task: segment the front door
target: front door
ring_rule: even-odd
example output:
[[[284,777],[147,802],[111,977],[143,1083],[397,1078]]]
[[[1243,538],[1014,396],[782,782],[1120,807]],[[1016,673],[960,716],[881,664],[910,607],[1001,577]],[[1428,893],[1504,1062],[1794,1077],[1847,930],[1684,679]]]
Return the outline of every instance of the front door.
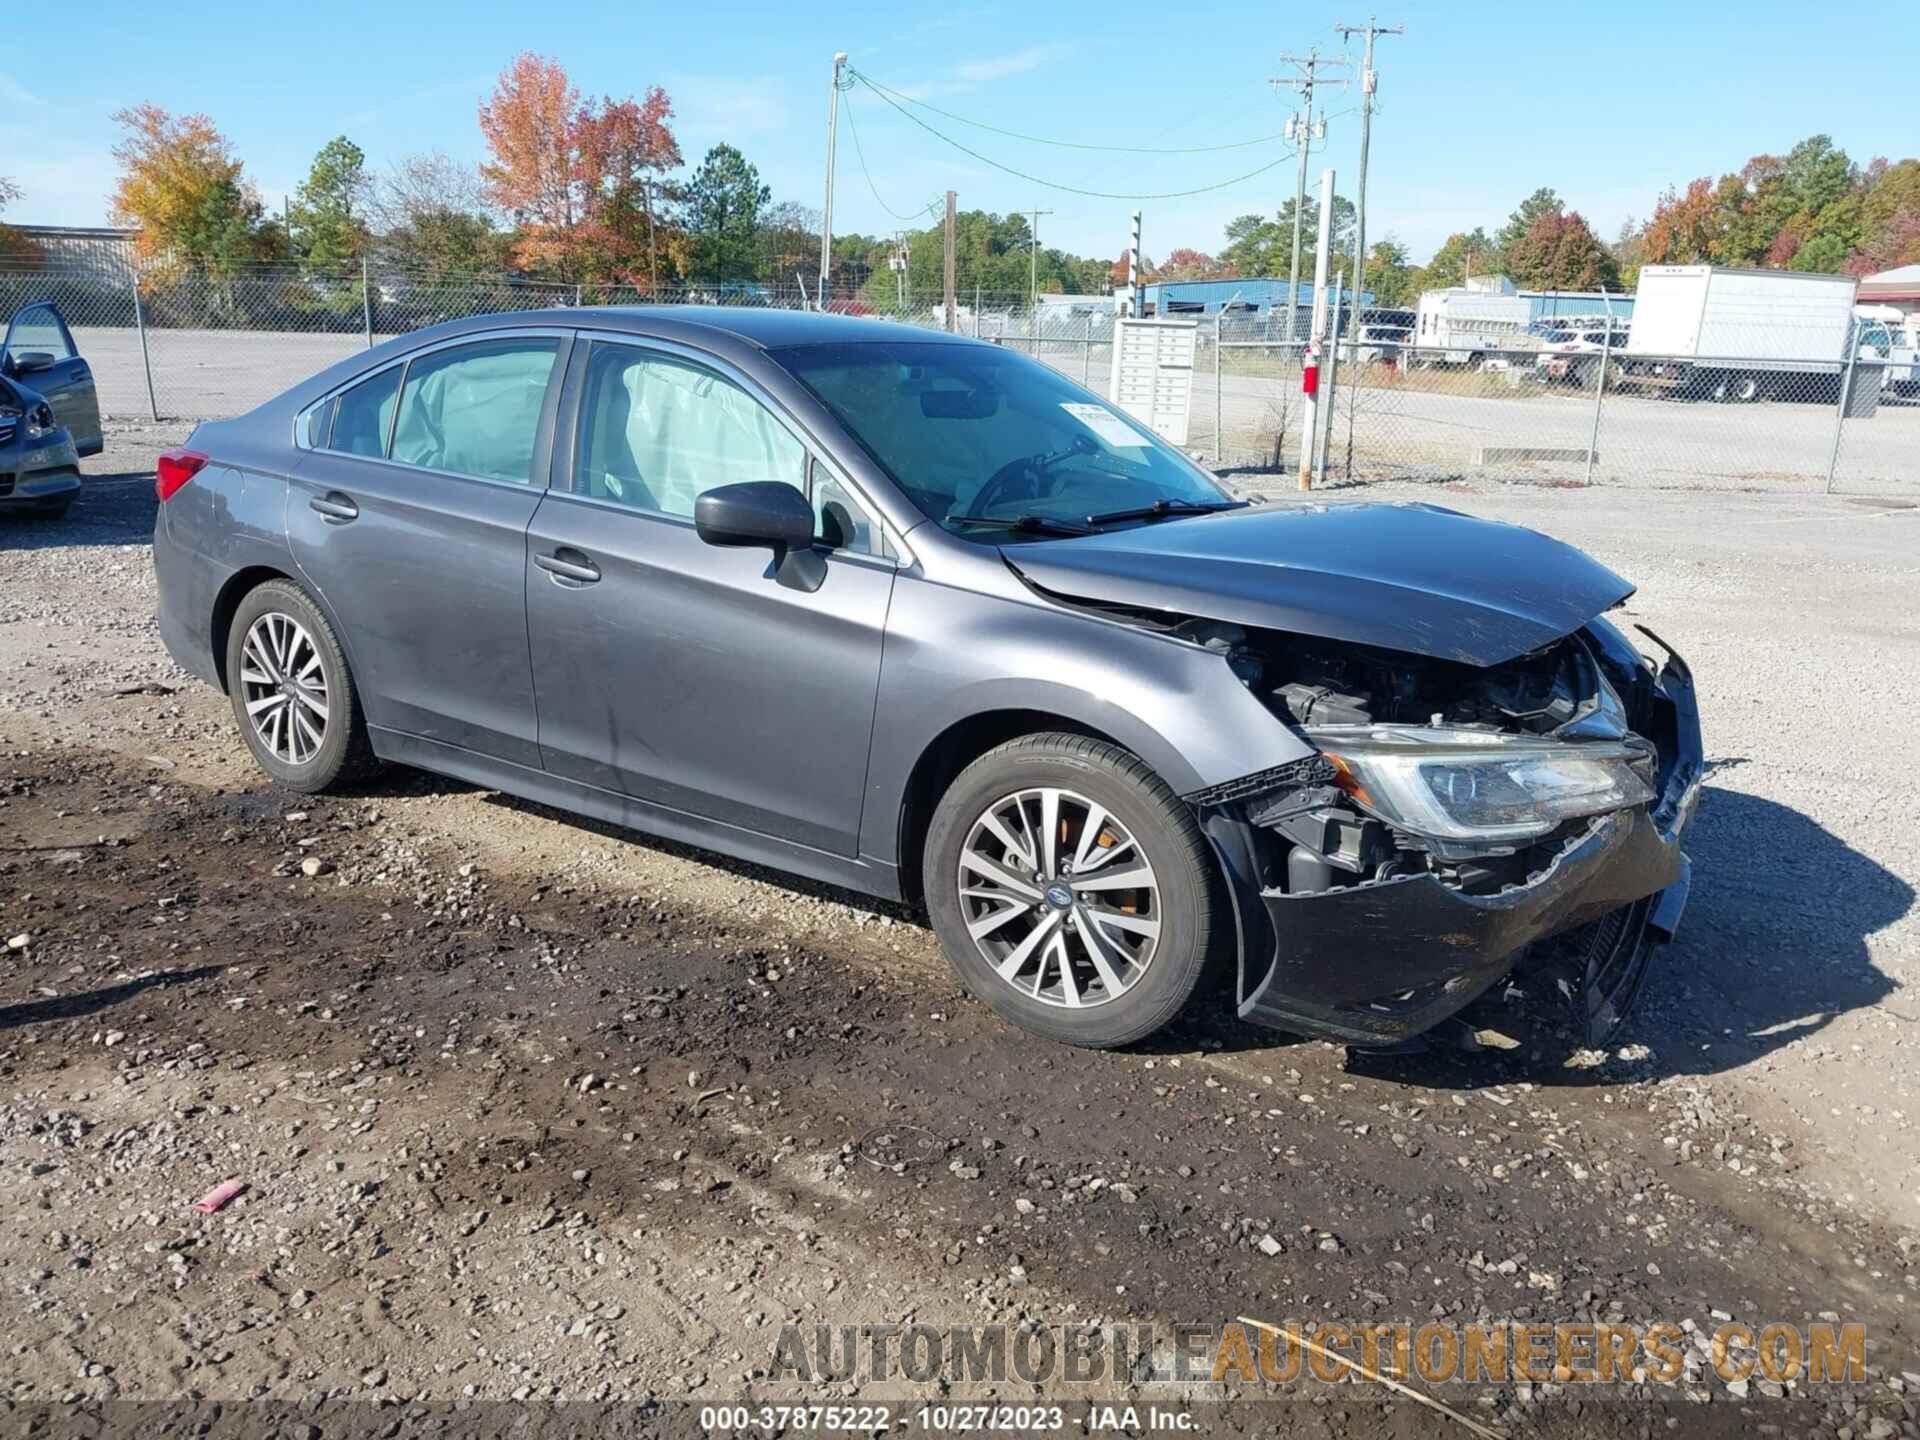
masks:
[[[300,568],[341,622],[367,720],[371,725],[537,769],[539,761],[524,602],[527,528],[544,491],[553,397],[568,341],[564,335],[518,332],[430,348],[364,379],[312,414],[312,447],[295,466],[287,512],[288,537]]]
[[[811,458],[795,431],[741,380],[698,358],[665,350],[598,341],[574,362],[581,376],[568,489],[556,480],[529,528],[526,592],[543,762],[551,772],[648,802],[848,857],[856,852],[885,620],[896,568],[882,529],[850,490]],[[767,550],[718,548],[702,542],[691,523],[696,495],[721,484],[772,478],[812,494],[827,558],[825,582],[812,592],[779,583]]]
[[[82,357],[61,314],[51,302],[38,302],[25,306],[15,314],[0,345],[0,373],[39,394],[51,407],[57,423],[70,432],[80,456],[98,455],[103,447],[103,435],[95,381],[88,362]]]

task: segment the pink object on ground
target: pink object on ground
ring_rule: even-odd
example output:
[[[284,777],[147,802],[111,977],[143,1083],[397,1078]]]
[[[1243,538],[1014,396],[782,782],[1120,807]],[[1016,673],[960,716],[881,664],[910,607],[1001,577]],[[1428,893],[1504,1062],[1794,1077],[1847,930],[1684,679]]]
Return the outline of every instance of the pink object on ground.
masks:
[[[229,1179],[210,1191],[191,1208],[198,1212],[210,1215],[220,1210],[238,1196],[248,1189],[247,1183],[238,1179]]]

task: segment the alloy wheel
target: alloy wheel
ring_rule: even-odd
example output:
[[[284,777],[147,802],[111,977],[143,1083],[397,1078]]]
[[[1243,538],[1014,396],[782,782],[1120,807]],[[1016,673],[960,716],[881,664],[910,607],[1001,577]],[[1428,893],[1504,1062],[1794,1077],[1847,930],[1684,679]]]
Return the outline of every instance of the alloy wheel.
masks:
[[[1043,787],[1019,790],[992,803],[977,817],[961,849],[957,879],[962,915],[974,944],[1002,981],[1026,997],[1065,1008],[1086,1008],[1108,1003],[1129,991],[1144,975],[1158,945],[1163,917],[1158,882],[1148,856],[1122,821],[1098,803],[1066,788]]]
[[[240,679],[247,717],[260,743],[277,759],[289,765],[304,765],[315,759],[325,739],[330,715],[328,687],[320,653],[307,629],[296,618],[271,610],[252,622],[242,646]]]

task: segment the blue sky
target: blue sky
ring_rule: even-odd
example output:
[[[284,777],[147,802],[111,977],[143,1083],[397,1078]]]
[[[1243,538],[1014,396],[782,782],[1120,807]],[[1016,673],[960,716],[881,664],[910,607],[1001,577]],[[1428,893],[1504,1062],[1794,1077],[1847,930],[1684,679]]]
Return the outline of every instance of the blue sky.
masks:
[[[820,204],[827,74],[836,47],[873,77],[966,117],[1044,137],[1098,144],[1198,147],[1277,133],[1292,101],[1269,84],[1283,51],[1348,52],[1332,25],[1366,19],[1360,6],[1226,2],[1202,11],[1124,3],[984,4],[655,5],[579,0],[551,7],[428,0],[290,8],[216,0],[171,9],[107,0],[55,23],[60,41],[0,59],[0,169],[25,189],[8,217],[25,223],[104,224],[116,108],[142,100],[208,113],[234,142],[260,192],[275,205],[328,137],[349,134],[378,166],[433,147],[476,162],[483,152],[474,109],[503,63],[524,48],[557,56],[584,92],[625,96],[658,82],[674,97],[677,133],[690,162],[719,139],[739,145],[781,198]],[[1413,2],[1378,11],[1408,34],[1381,40],[1368,231],[1395,234],[1421,260],[1452,230],[1499,222],[1537,185],[1551,185],[1609,238],[1627,216],[1646,216],[1662,189],[1826,130],[1857,159],[1920,152],[1911,81],[1920,46],[1920,6],[1744,3],[1734,17],[1642,0],[1523,6]],[[1047,208],[1041,239],[1081,253],[1117,254],[1133,202],[1078,197],[1004,174],[941,143],[859,89],[850,104],[872,179],[871,189],[843,121],[835,229],[881,233],[900,224],[881,205],[909,212],[951,186],[965,208]],[[931,116],[929,121],[987,156],[1044,180],[1113,193],[1188,190],[1285,156],[1282,143],[1214,154],[1130,157],[1025,144]],[[1231,216],[1277,207],[1293,188],[1291,160],[1249,182],[1190,199],[1141,202],[1150,256],[1183,244],[1214,252]],[[1348,194],[1358,149],[1357,89],[1323,91],[1331,126],[1311,168],[1334,165]]]

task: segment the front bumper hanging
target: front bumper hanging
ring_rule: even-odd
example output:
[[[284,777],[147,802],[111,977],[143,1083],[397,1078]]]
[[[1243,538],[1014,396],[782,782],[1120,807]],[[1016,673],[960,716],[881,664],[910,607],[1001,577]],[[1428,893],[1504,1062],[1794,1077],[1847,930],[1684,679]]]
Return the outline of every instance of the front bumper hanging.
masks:
[[[1697,802],[1704,767],[1698,714],[1690,672],[1671,651],[1655,687],[1656,704],[1666,708],[1659,794],[1653,803],[1597,817],[1540,872],[1494,895],[1470,895],[1427,873],[1386,878],[1301,895],[1261,887],[1251,824],[1237,804],[1203,810],[1203,824],[1229,877],[1241,941],[1239,1014],[1251,1022],[1363,1046],[1396,1045],[1444,1021],[1505,977],[1533,943],[1573,932],[1582,954],[1580,1002],[1590,1037],[1597,1040],[1619,1023],[1639,989],[1653,945],[1671,938],[1688,894],[1691,873],[1680,841]]]

